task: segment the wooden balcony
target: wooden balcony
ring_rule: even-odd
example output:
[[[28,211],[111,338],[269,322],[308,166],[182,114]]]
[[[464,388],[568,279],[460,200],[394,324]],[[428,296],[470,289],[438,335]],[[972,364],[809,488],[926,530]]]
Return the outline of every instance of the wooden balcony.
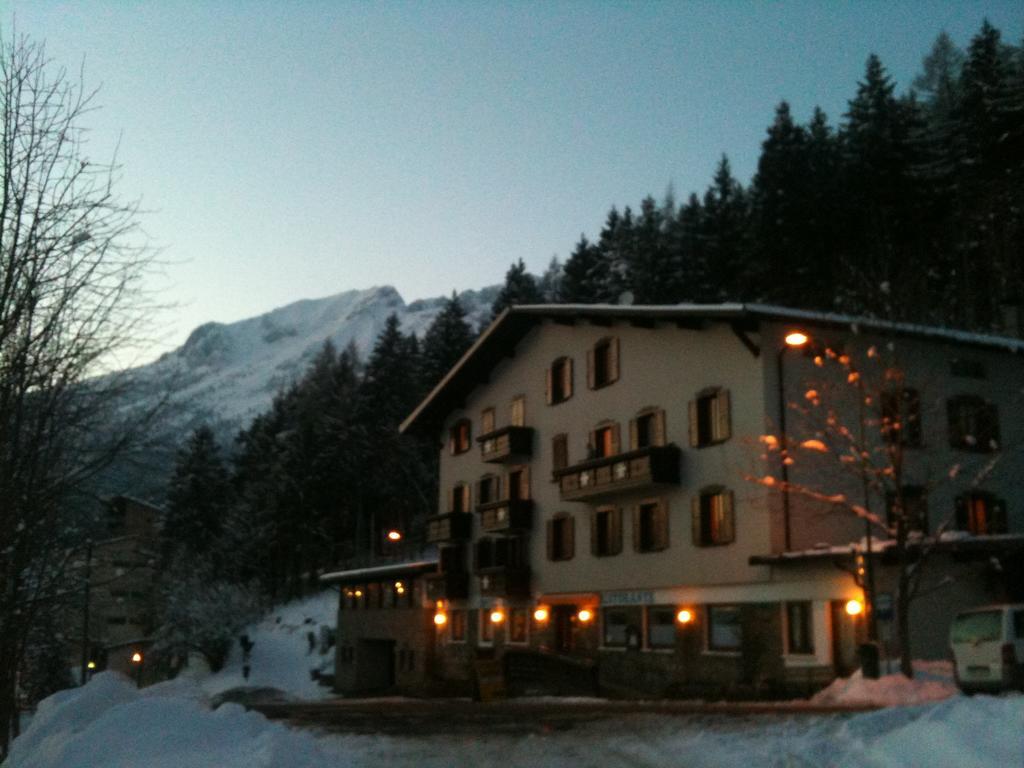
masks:
[[[459,513],[453,512],[429,517],[427,521],[426,542],[431,543],[465,541],[470,538],[472,529],[472,515],[468,513]]]
[[[424,580],[426,596],[429,601],[464,599],[468,597],[469,589],[469,572],[460,572],[434,573],[425,576]]]
[[[477,511],[480,515],[480,525],[481,531],[489,533],[493,532],[516,531],[529,530],[532,525],[533,500],[528,499],[503,499],[496,501],[478,505]]]
[[[615,495],[629,491],[642,490],[661,485],[678,485],[680,481],[680,469],[681,451],[677,446],[671,444],[664,446],[653,446],[634,450],[612,456],[592,459],[555,471],[554,476],[558,479],[562,501],[585,501]]]
[[[530,574],[528,568],[518,567],[499,566],[477,570],[481,595],[491,597],[521,598],[530,596]]]
[[[481,458],[484,462],[493,463],[503,463],[508,461],[529,458],[532,454],[534,429],[531,427],[507,426],[500,429],[481,435],[477,439],[481,447]]]

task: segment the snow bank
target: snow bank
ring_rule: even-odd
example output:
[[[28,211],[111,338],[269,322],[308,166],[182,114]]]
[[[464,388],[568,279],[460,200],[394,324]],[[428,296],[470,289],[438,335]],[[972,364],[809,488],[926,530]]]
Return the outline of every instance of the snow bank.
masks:
[[[298,699],[322,699],[333,695],[331,689],[318,684],[311,678],[311,668],[333,675],[334,649],[321,654],[319,643],[322,626],[332,630],[336,627],[337,593],[330,589],[307,598],[277,607],[258,623],[247,627],[244,631],[254,643],[251,655],[249,680],[244,679],[241,648],[237,642],[233,645],[224,668],[217,673],[199,681],[203,689],[210,694],[241,686],[268,687],[279,689]],[[318,646],[310,654],[307,634],[312,631]]]
[[[848,678],[838,678],[829,686],[813,696],[810,702],[820,704],[871,704],[889,707],[893,706],[914,705],[944,700],[959,693],[952,676],[952,668],[950,662],[920,662],[914,661],[915,677],[912,681],[900,674],[883,675],[878,679],[865,679],[859,670]]]

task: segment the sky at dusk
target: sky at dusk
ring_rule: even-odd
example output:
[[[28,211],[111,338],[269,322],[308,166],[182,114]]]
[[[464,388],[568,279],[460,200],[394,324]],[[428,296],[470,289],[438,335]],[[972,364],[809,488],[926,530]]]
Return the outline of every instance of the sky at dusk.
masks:
[[[737,178],[748,183],[776,103],[786,98],[801,122],[820,104],[834,124],[840,120],[870,52],[876,52],[902,91],[909,86],[937,34],[944,29],[964,48],[987,16],[1009,42],[1021,43],[1024,9],[1018,0],[978,2],[514,2],[50,2],[46,0],[0,0],[2,29],[46,41],[49,56],[100,89],[101,110],[90,115],[91,155],[107,159],[118,144],[123,196],[142,198],[145,229],[166,265],[152,284],[172,309],[159,319],[163,332],[152,354],[179,345],[196,325],[211,320],[231,322],[298,300],[383,284],[395,285],[407,301],[500,282],[510,262],[520,258],[538,274],[556,253],[564,261],[582,232],[595,237],[610,206],[636,205],[647,194],[704,192],[720,154],[728,154]]]

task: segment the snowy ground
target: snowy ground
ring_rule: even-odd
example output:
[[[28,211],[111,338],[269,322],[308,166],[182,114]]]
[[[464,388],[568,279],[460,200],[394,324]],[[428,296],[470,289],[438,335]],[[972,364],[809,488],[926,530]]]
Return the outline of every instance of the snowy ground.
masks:
[[[343,735],[291,728],[230,703],[211,710],[210,695],[241,684],[276,687],[298,698],[323,697],[330,693],[310,680],[308,668],[327,662],[330,655],[310,654],[306,633],[334,622],[335,595],[326,594],[279,608],[248,631],[254,643],[250,681],[241,679],[241,655],[236,647],[225,669],[213,676],[193,675],[137,691],[131,681],[114,673],[99,673],[87,686],[59,693],[42,702],[2,768],[302,768],[409,767],[542,768],[546,766],[684,768],[847,766],[999,767],[1024,765],[1024,696],[963,698],[952,684],[947,663],[920,664],[915,682],[891,675],[875,681],[855,677],[838,681],[816,697],[819,703],[875,703],[889,705],[886,709],[858,715],[617,715],[563,730],[525,735],[445,733],[443,726],[432,736]],[[560,707],[583,707],[588,701],[559,699]],[[551,700],[537,699],[536,706],[550,706]]]

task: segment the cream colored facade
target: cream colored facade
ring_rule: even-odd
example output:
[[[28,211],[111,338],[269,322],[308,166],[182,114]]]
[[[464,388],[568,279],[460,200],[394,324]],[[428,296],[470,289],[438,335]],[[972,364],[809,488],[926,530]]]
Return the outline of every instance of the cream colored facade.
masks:
[[[571,606],[592,611],[594,620],[571,628],[578,638],[560,649],[549,622],[531,621],[529,646],[602,658],[635,651],[674,674],[699,682],[701,663],[718,670],[723,658],[739,664],[747,649],[716,650],[710,606],[758,606],[760,625],[744,614],[742,632],[763,631],[780,636],[758,640],[778,657],[761,666],[786,679],[815,668],[818,682],[852,666],[855,644],[864,637],[863,621],[838,609],[864,593],[852,575],[836,567],[842,547],[862,540],[865,523],[841,504],[790,490],[788,536],[780,491],[758,480],[779,475],[781,456],[764,437],[780,438],[780,364],[792,461],[787,467],[791,484],[863,507],[885,520],[886,497],[869,488],[834,449],[818,451],[807,442],[830,437],[828,419],[857,432],[864,400],[867,414],[878,411],[877,392],[895,377],[918,394],[921,446],[904,449],[904,485],[927,487],[929,530],[956,529],[956,496],[983,489],[1004,504],[1007,536],[1024,534],[1024,494],[1018,481],[1024,466],[1024,420],[1020,419],[1024,378],[1024,343],[815,315],[775,308],[728,305],[717,307],[519,307],[499,319],[402,428],[437,429],[442,437],[439,514],[449,511],[453,487],[469,485],[470,511],[477,509],[480,478],[497,474],[505,496],[509,472],[526,469],[533,518],[525,531],[528,594],[483,594],[484,575],[471,575],[466,598],[441,596],[444,610],[468,610],[477,631],[495,608]],[[663,411],[663,442],[679,448],[678,483],[611,483],[601,497],[570,501],[555,475],[554,436],[566,435],[569,466],[592,467],[594,429],[618,425],[618,455],[630,452],[638,414]],[[996,406],[999,440],[993,451],[950,446],[951,401],[967,395]],[[496,431],[509,425],[514,400],[532,431],[531,451],[500,463],[485,461],[478,439],[483,421],[493,420]],[[732,541],[715,545],[699,542],[700,496],[713,490],[732,495]],[[693,403],[710,392],[728,392],[728,438],[695,447]],[[637,506],[657,501],[667,513],[667,547],[638,551]],[[676,628],[676,666],[666,661],[674,649],[653,646],[650,623],[655,609],[690,610],[694,621]],[[621,550],[600,556],[592,548],[593,515],[610,507],[621,513]],[[549,520],[568,515],[575,529],[571,558],[552,560]],[[593,388],[594,349],[610,339],[618,352],[613,382]],[[571,359],[572,392],[562,403],[550,404],[550,368]],[[799,603],[811,639],[795,652],[790,647],[787,605]],[[622,609],[639,639],[624,648],[606,622],[613,619],[605,609]],[[458,423],[471,423],[471,450],[454,452],[448,439]],[[487,535],[476,511],[464,567],[473,573],[473,546]],[[784,335],[798,327],[812,338],[803,349],[786,349]],[[464,641],[486,649],[501,648],[509,631],[499,625],[497,642]],[[892,588],[881,564],[876,567],[879,592]],[[608,460],[606,467],[625,476],[625,463]],[[982,598],[961,589],[954,603]],[[933,655],[934,638],[919,646]],[[934,597],[922,603],[934,615]],[[882,641],[890,630],[881,618]]]

